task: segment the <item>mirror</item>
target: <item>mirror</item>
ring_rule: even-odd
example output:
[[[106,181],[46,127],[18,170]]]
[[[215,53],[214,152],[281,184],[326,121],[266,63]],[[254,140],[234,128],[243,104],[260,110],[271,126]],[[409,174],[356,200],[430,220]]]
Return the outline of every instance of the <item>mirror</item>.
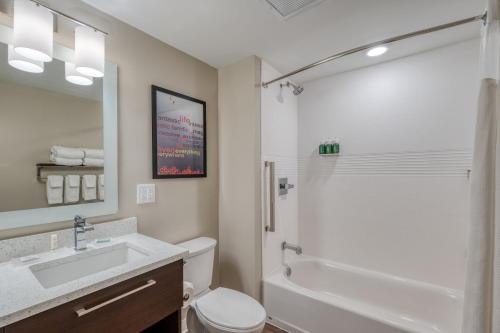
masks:
[[[90,194],[84,199],[85,189],[89,188],[81,181],[81,195],[71,197],[71,190],[64,191],[66,183],[62,177],[69,175],[100,175],[105,170],[100,165],[101,159],[92,159],[94,167],[84,166],[85,154],[83,149],[70,149],[66,150],[57,146],[94,149],[97,158],[103,146],[102,103],[102,80],[95,80],[91,86],[78,86],[65,80],[65,65],[63,61],[56,59],[46,65],[43,73],[34,74],[18,70],[8,64],[6,44],[0,44],[0,151],[3,159],[0,165],[0,212],[48,207],[56,205],[83,203],[99,200],[98,194],[95,199]],[[62,183],[52,188],[50,183],[47,190],[47,181],[58,182],[58,178],[53,176],[61,176]],[[85,177],[86,181],[95,177]]]
[[[105,77],[101,79],[94,79],[91,85],[78,85],[65,80],[65,63],[73,58],[73,51],[55,44],[53,61],[44,64],[44,71],[40,73],[31,73],[19,70],[9,65],[8,52],[9,28],[0,26],[0,155],[0,229],[6,229],[73,219],[74,215],[79,214],[89,217],[117,213],[117,132],[116,102],[117,98],[117,71],[115,65],[107,63]]]

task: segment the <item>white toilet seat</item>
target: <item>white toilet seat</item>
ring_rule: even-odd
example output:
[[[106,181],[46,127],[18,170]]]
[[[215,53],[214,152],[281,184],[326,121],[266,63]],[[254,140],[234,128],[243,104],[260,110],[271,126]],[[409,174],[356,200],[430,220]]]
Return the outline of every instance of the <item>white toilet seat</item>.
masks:
[[[221,332],[244,333],[259,332],[265,324],[266,314],[264,308],[256,301],[252,298],[244,294],[237,291],[225,288],[218,288],[201,297],[194,302],[194,308],[200,321],[204,324],[212,327]]]
[[[210,321],[197,311],[196,310],[196,314],[199,321],[202,325],[208,328],[212,328],[217,330],[217,332],[232,333],[247,333],[262,332],[263,328],[265,324],[265,321],[259,325],[254,328],[241,330],[243,329],[238,329],[230,328],[218,325],[217,324]],[[209,333],[214,331],[209,329]]]

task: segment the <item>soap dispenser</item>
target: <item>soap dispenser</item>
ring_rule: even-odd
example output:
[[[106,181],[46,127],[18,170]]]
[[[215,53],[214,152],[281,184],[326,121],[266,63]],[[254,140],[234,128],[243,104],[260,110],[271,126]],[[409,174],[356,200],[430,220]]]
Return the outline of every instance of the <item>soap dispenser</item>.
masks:
[[[329,138],[326,143],[326,154],[333,154],[334,150],[334,144],[332,139],[330,138]]]
[[[322,155],[326,153],[326,143],[323,139],[320,143],[319,148],[319,154]]]
[[[338,154],[340,153],[340,140],[337,136],[334,140],[333,145],[333,153]]]

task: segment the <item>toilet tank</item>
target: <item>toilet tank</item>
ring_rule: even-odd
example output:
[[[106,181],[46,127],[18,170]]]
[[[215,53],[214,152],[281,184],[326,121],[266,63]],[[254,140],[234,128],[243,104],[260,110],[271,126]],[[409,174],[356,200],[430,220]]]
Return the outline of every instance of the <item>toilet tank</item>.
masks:
[[[184,281],[191,282],[194,286],[193,294],[195,296],[207,290],[212,282],[212,277],[214,257],[214,251],[217,241],[214,239],[206,237],[201,237],[177,244],[177,245],[188,250],[189,254],[186,260],[183,271],[184,275]]]

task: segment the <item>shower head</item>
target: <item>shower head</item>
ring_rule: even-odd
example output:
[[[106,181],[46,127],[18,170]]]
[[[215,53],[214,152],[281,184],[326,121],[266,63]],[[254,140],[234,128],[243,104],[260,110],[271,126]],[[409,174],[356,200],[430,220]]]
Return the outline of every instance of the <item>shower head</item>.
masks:
[[[293,94],[297,96],[303,92],[304,90],[303,86],[299,85],[297,85],[297,86],[290,83],[290,85],[294,88],[293,90]]]
[[[296,96],[300,95],[304,90],[304,87],[300,85],[296,85],[288,81],[287,82],[286,84],[280,84],[280,88],[284,86],[291,87],[293,88],[293,94]]]

